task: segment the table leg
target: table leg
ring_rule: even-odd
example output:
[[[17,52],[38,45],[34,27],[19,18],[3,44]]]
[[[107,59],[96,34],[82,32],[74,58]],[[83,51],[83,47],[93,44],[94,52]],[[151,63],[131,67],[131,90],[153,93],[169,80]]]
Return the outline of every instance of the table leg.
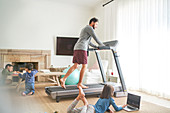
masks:
[[[57,85],[60,86],[60,84],[58,76],[56,76]]]
[[[23,79],[20,78],[17,85],[16,86],[16,91],[19,92],[21,87],[21,85],[25,83],[26,82],[21,80]]]

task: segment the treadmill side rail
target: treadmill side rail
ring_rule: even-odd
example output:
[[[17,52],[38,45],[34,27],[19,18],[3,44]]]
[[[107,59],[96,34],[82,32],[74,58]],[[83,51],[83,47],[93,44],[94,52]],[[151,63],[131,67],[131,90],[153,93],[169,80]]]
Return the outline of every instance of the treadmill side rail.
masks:
[[[104,83],[106,83],[106,77],[103,67],[99,53],[99,50],[107,50],[107,49],[112,51],[113,56],[116,64],[116,66],[118,73],[121,84],[122,90],[119,92],[116,91],[114,94],[115,97],[128,96],[126,95],[127,91],[125,83],[122,72],[119,61],[118,56],[116,50],[116,48],[115,48],[118,42],[117,40],[115,41],[104,42],[106,43],[104,44],[109,44],[105,47],[100,47],[97,49],[88,49],[91,51],[95,51],[97,59],[101,73],[102,77]],[[110,44],[110,48],[109,46]]]
[[[116,53],[113,49],[112,51],[115,61],[116,65],[119,76],[122,87],[123,92],[126,92],[127,91],[124,79],[120,65],[118,57],[117,52]]]

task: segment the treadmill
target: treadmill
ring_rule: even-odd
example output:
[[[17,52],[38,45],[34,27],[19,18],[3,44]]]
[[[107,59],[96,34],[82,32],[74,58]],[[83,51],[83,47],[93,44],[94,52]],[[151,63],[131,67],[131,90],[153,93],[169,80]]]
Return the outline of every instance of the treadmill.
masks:
[[[126,87],[123,76],[119,62],[118,57],[116,50],[116,45],[117,47],[118,41],[117,40],[111,41],[110,41],[102,43],[106,46],[99,46],[98,49],[94,48],[89,48],[88,51],[90,52],[94,51],[96,55],[99,66],[103,81],[103,83],[93,84],[84,84],[90,88],[84,89],[83,90],[85,94],[85,95],[89,95],[98,96],[99,97],[102,92],[103,88],[105,84],[109,84],[113,86],[114,88],[114,97],[118,97],[127,96],[127,92]],[[106,77],[101,60],[101,58],[99,52],[104,50],[111,50],[113,54],[113,55],[116,65],[120,80],[121,84],[122,85],[120,85],[116,83],[110,82],[106,82]],[[45,91],[52,99],[56,99],[56,102],[59,102],[61,98],[76,97],[79,93],[79,88],[78,90],[77,85],[66,85],[66,89],[65,89],[60,86],[53,86],[45,87]]]

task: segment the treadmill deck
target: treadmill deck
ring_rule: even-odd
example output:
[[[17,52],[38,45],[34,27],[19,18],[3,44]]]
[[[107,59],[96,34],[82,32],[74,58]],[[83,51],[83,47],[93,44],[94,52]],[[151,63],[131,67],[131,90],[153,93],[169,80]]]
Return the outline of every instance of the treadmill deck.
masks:
[[[74,95],[78,95],[79,93],[79,88],[78,90],[77,85],[69,85],[67,86],[66,84],[66,89],[64,89],[60,86],[55,86],[45,87],[45,89],[46,93],[52,97],[54,99],[56,99],[58,97],[69,96]],[[99,94],[100,95],[104,85],[100,84],[88,84],[90,85],[85,85],[89,87],[90,88],[84,89],[82,90],[86,93],[84,94],[89,94],[89,95],[93,93],[95,94]]]
[[[78,95],[79,93],[79,88],[78,90],[77,85],[66,85],[66,89],[64,89],[60,86],[53,86],[45,87],[45,91],[48,95],[52,97],[52,99],[56,99],[56,100],[61,98],[64,97],[64,98],[67,97],[74,97]],[[83,89],[84,93],[87,95],[97,95],[99,96],[102,92],[104,86],[105,85],[101,83],[99,84],[87,84],[86,86],[90,87],[86,89]],[[116,91],[119,90],[120,90],[121,87],[119,86],[113,86]]]

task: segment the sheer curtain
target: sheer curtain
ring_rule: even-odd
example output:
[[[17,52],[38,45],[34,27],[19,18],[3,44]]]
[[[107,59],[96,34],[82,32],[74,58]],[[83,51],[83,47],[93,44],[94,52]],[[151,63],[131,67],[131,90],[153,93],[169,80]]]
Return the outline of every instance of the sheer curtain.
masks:
[[[120,61],[124,77],[128,88],[135,89],[155,95],[170,99],[170,0],[115,0],[115,1],[104,7],[105,13],[104,17],[105,29],[105,36],[108,40],[119,39],[119,46],[118,50],[120,54]],[[106,53],[104,57],[110,57]]]

